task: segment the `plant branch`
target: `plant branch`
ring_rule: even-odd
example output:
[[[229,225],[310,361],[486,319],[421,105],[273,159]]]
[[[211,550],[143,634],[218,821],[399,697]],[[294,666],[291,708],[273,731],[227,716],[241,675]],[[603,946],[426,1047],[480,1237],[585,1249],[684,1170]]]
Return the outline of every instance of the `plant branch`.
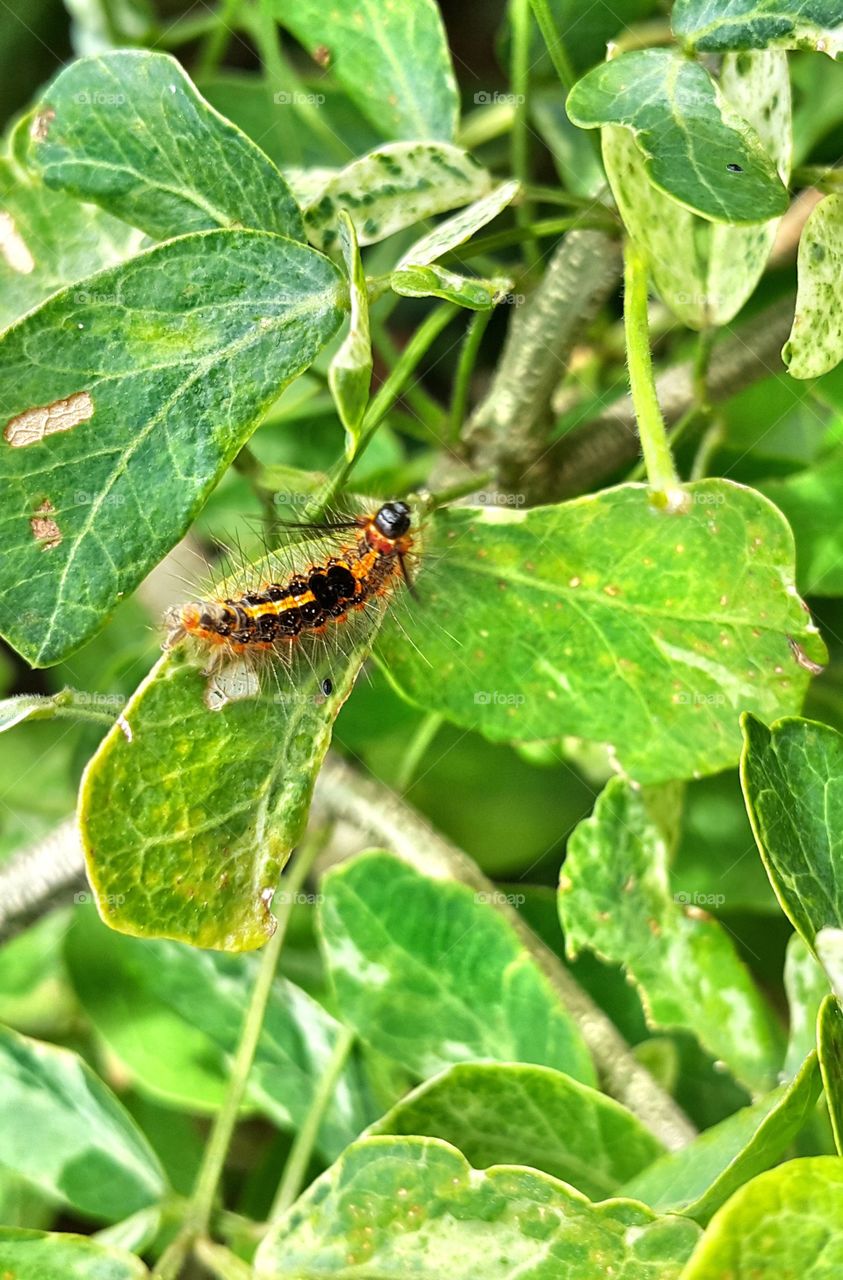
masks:
[[[581,1032],[595,1060],[608,1092],[628,1107],[671,1151],[679,1149],[695,1138],[694,1128],[673,1100],[637,1061],[611,1021],[581,988],[557,956],[533,932],[512,906],[499,900],[490,881],[466,854],[439,835],[416,813],[382,783],[356,773],[347,763],[329,756],[317,782],[316,801],[331,817],[345,820],[419,870],[432,877],[458,880],[489,896],[544,973]]]
[[[0,943],[7,941],[50,911],[73,901],[74,895],[87,888],[82,847],[75,819],[69,818],[46,837],[11,858],[0,870]]]
[[[552,419],[551,406],[552,395],[567,367],[570,354],[588,324],[617,285],[621,267],[620,244],[602,232],[577,230],[570,232],[553,253],[544,277],[512,318],[503,352],[487,394],[469,421],[464,442],[472,463],[480,470],[492,470],[502,485],[510,487],[531,483],[530,471],[537,457],[545,450]]]
[[[558,501],[595,489],[635,459],[640,449],[632,397],[625,396],[556,441],[534,469],[536,495],[543,501]],[[719,403],[764,377],[785,373],[780,353],[792,325],[794,298],[790,296],[779,300],[718,343],[713,347],[706,384],[708,404]],[[668,424],[679,422],[695,404],[694,359],[670,367],[656,379],[656,394]]]

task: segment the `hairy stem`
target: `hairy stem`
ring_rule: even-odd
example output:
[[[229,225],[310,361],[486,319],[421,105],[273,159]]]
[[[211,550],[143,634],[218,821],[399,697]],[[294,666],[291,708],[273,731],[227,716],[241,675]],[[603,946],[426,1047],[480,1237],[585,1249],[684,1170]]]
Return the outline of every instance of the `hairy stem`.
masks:
[[[84,893],[86,886],[83,851],[75,819],[69,818],[46,837],[9,859],[0,870],[0,943],[7,941],[54,908],[66,905],[79,893]]]
[[[671,1150],[679,1149],[693,1139],[696,1131],[674,1101],[637,1061],[611,1021],[585,993],[556,955],[536,936],[515,909],[494,894],[494,886],[467,855],[433,830],[424,820],[383,784],[357,774],[349,765],[335,758],[328,758],[317,782],[317,803],[333,817],[345,820],[425,874],[456,879],[490,896],[546,976],[581,1031],[610,1094],[623,1103]]]
[[[625,252],[624,319],[631,394],[636,416],[643,457],[653,500],[660,506],[669,506],[680,487],[655,386],[650,343],[648,313],[648,276],[646,258],[630,237],[626,243]]]

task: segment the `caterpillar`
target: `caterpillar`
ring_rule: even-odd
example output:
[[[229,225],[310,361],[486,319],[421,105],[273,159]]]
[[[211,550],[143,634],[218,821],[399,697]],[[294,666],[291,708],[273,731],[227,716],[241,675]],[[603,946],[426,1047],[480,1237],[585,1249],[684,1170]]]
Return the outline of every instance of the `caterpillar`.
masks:
[[[247,590],[220,598],[197,599],[171,608],[165,616],[167,635],[164,647],[168,650],[187,638],[209,651],[207,675],[233,661],[240,672],[261,655],[275,655],[288,662],[295,645],[304,638],[324,635],[329,628],[343,625],[353,611],[361,611],[396,588],[402,580],[410,591],[414,590],[406,562],[414,547],[411,508],[403,501],[388,501],[375,511],[319,524],[287,525],[311,536],[336,539],[335,548],[284,575],[278,573]],[[244,691],[235,696],[249,696],[257,682],[247,674],[238,680]]]

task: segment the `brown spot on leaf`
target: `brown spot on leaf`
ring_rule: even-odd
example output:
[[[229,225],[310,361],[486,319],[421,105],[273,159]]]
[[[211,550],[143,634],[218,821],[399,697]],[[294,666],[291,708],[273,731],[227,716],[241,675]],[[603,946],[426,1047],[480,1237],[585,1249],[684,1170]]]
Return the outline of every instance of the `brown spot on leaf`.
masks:
[[[60,545],[62,541],[62,535],[58,525],[53,517],[55,509],[50,499],[45,499],[31,518],[30,523],[35,540],[41,543],[43,550],[50,550]]]
[[[38,113],[34,116],[30,130],[30,135],[33,141],[40,142],[46,139],[50,123],[55,119],[55,111],[48,107]]]
[[[331,53],[327,46],[320,44],[314,48],[312,56],[319,66],[323,67],[327,67],[331,60]]]
[[[0,253],[5,260],[10,269],[21,274],[30,274],[34,269],[35,263],[29,248],[18,231],[13,218],[6,211],[0,211]]]
[[[819,675],[825,670],[824,666],[810,659],[803,649],[789,634],[787,638],[792,653],[798,665],[813,675]]]
[[[8,421],[3,434],[7,442],[13,447],[25,447],[42,441],[45,437],[55,433],[69,430],[92,417],[94,412],[94,405],[90,395],[86,390],[47,405],[30,408]]]

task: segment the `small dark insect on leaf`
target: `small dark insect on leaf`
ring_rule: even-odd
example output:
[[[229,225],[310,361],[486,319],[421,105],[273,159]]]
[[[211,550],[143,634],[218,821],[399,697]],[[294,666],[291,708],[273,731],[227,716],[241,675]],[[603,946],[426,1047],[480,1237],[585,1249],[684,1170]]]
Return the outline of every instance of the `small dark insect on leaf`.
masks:
[[[333,683],[331,679],[327,678],[322,681],[321,688],[322,693],[327,697],[333,692]]]
[[[728,163],[726,167],[729,172],[735,173],[739,173],[743,172],[742,166],[736,163]]]

